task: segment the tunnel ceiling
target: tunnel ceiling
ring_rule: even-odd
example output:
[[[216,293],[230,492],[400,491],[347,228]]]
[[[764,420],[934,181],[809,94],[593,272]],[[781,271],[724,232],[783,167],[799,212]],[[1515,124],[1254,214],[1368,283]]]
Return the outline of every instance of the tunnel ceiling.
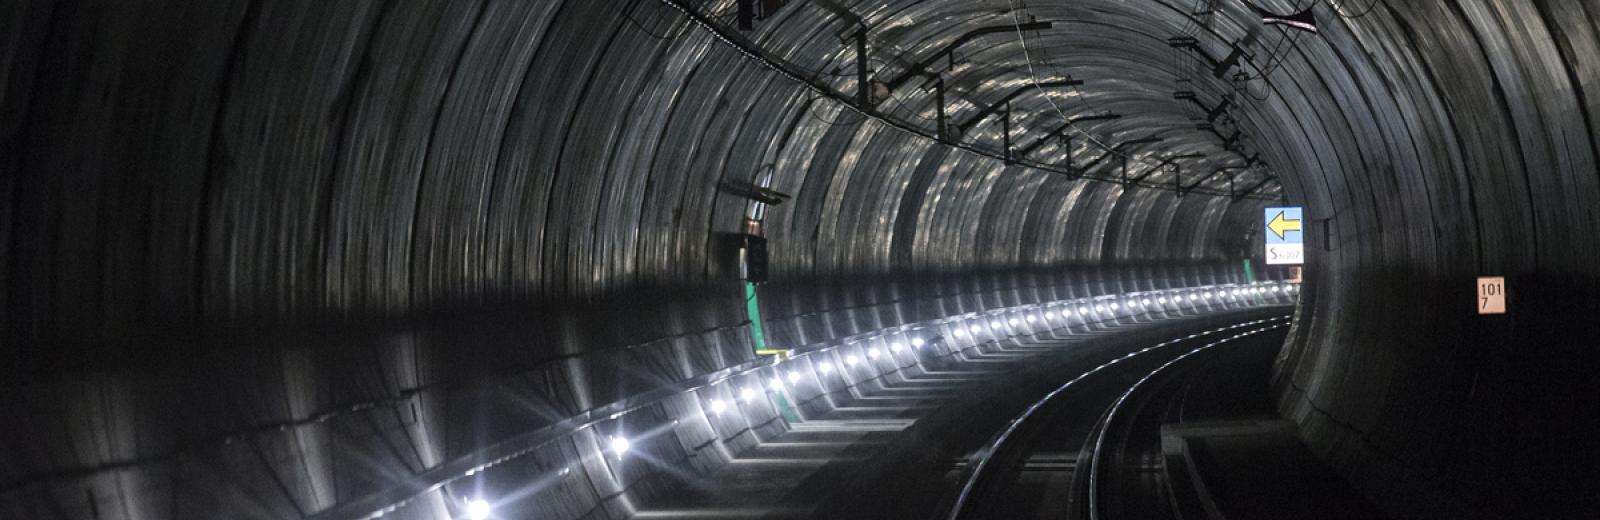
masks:
[[[1591,90],[1600,79],[1599,5],[1586,1],[1395,0],[791,1],[740,31],[735,0],[528,1],[504,0],[117,2],[26,0],[0,6],[0,250],[9,420],[45,424],[67,444],[9,438],[5,495],[177,454],[423,388],[454,388],[511,366],[546,371],[543,382],[503,392],[539,402],[544,418],[494,427],[494,436],[522,432],[643,389],[748,358],[744,310],[727,242],[745,227],[749,187],[764,182],[794,198],[767,213],[774,282],[767,289],[776,342],[798,345],[958,312],[1080,295],[1229,280],[1254,249],[1252,231],[1264,205],[1304,204],[1313,242],[1297,326],[1277,365],[1283,409],[1317,451],[1391,510],[1438,514],[1429,507],[1496,507],[1562,472],[1593,475],[1594,452],[1559,453],[1598,423],[1561,396],[1584,392],[1596,358],[1579,348],[1595,337],[1593,317],[1600,200]],[[734,354],[689,372],[550,368],[547,362],[660,343]],[[1508,274],[1523,322],[1482,322],[1440,300],[1471,302],[1471,276]],[[413,470],[475,449],[472,435],[423,440]],[[441,363],[405,377],[364,356],[400,355]],[[859,107],[856,37],[864,31],[872,104]],[[1310,8],[1317,32],[1262,22]],[[936,83],[942,80],[954,135],[940,139]],[[320,511],[341,499],[314,489],[296,507]],[[944,58],[938,52],[976,29],[991,29]],[[104,433],[110,408],[127,422],[121,437]],[[123,397],[114,407],[85,395],[86,386]],[[999,102],[1010,96],[1011,161]],[[890,85],[926,60],[922,77]],[[1535,357],[1509,346],[1543,344]],[[449,414],[476,413],[444,399]]]

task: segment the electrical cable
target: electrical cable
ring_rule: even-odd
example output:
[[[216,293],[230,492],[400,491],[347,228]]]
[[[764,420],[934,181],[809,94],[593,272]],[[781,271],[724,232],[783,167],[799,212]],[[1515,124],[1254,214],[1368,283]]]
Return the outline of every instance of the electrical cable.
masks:
[[[1106,144],[1103,140],[1076,126],[1060,107],[1054,98],[1044,93],[1043,88],[1039,86],[1038,75],[1025,34],[1021,28],[1020,12],[1027,7],[1019,0],[1013,0],[1012,5],[1013,24],[1015,28],[1022,48],[1030,79],[1046,100],[1068,128],[1076,132],[1105,152],[1109,156],[1119,157],[1131,162],[1143,165],[1148,169],[1160,166],[1159,162],[1135,157]],[[1084,99],[1080,92],[1079,99]]]
[[[1107,153],[1149,165],[1155,163],[1142,159],[1134,158],[1115,149],[1099,138],[1080,128],[1066,115],[1054,98],[1045,93],[1035,69],[1025,34],[1021,28],[1020,11],[1026,7],[1018,5],[1021,0],[1012,0],[1012,13],[1013,21],[1023,52],[1029,76],[1032,83],[1041,93],[1066,126]]]
[[[1001,153],[962,142],[943,140],[928,130],[913,126],[904,121],[875,114],[846,100],[845,95],[829,87],[807,79],[791,65],[760,53],[754,45],[733,35],[730,30],[713,22],[704,14],[684,4],[685,0],[658,0],[662,3],[679,11],[693,23],[709,32],[713,38],[729,47],[735,52],[775,73],[798,83],[822,97],[827,97],[846,109],[856,112],[867,118],[872,118],[891,128],[938,142],[950,147],[997,160],[1005,158]],[[1072,178],[1118,183],[1118,179],[1062,169],[1056,165],[1023,160],[1013,160],[1018,164],[1043,172],[1067,175]],[[1232,193],[1211,189],[1196,189],[1187,192],[1222,197],[1234,197]],[[1160,190],[1172,191],[1168,186],[1138,183],[1138,185]],[[1277,200],[1264,196],[1252,194],[1243,198],[1263,200]]]
[[[807,99],[806,104],[806,113],[813,119],[823,124],[830,126],[846,126],[857,125],[861,123],[865,120],[866,116],[862,115],[853,121],[845,121],[838,118],[832,121],[830,121],[818,115],[815,110],[819,104],[814,103],[825,96],[815,96]],[[841,109],[841,113],[846,112]]]
[[[623,14],[626,20],[647,35],[655,39],[665,41],[676,40],[685,34],[692,26],[692,24],[685,23],[683,28],[679,30],[677,34],[670,36],[659,34],[646,27],[635,18],[634,19],[633,13],[644,0],[634,0],[628,7],[624,9]]]
[[[940,118],[923,116],[919,111],[912,107],[898,96],[891,90],[886,98],[892,101],[898,106],[907,112],[911,116],[929,122],[937,122]]]
[[[1300,12],[1315,5],[1320,0],[1310,0],[1303,5],[1299,2],[1289,2],[1291,6],[1291,12],[1294,13]],[[1275,11],[1261,7],[1253,0],[1240,0],[1246,5],[1260,12],[1274,13]]]
[[[1382,3],[1382,0],[1371,0],[1358,14],[1347,14],[1343,12],[1344,8],[1340,4],[1344,2],[1337,2],[1334,0],[1325,0],[1337,16],[1348,19],[1357,19],[1365,16],[1371,13],[1378,4]]]

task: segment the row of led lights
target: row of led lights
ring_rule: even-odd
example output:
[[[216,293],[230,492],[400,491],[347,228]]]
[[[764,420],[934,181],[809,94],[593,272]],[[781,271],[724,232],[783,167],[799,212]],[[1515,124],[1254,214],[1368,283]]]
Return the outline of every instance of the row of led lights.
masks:
[[[1129,309],[1150,307],[1152,304],[1165,306],[1170,303],[1177,304],[1187,301],[1193,302],[1206,301],[1222,298],[1279,293],[1291,293],[1297,291],[1297,287],[1293,284],[1264,287],[1253,287],[1216,290],[1175,295],[1170,299],[1165,296],[1158,296],[1153,303],[1148,296],[1141,298],[1128,298],[1120,302],[1098,303],[1092,306],[1082,305],[1077,307],[1076,315],[1089,317],[1092,309],[1095,314],[1121,310],[1124,305]],[[1043,313],[1046,319],[1067,318],[1076,316],[1069,303],[1068,308],[1061,310],[1059,314],[1053,309],[1048,309]],[[964,336],[968,331],[975,335],[984,331],[980,325],[974,324],[964,329],[958,325],[952,331],[953,335],[959,337]],[[990,321],[990,327],[997,330],[1008,324],[1014,327],[1022,325],[1022,321],[1012,317],[1003,322],[999,319]],[[1037,316],[1029,314],[1025,319],[1030,324],[1038,321]]]
[[[788,385],[798,385],[803,378],[799,371],[792,369],[785,371],[781,368],[776,368],[780,373],[784,373],[783,377],[772,377],[768,382],[768,390],[775,393],[785,391],[786,379]],[[611,436],[609,442],[610,452],[619,457],[623,456],[631,446],[630,440],[621,436]],[[737,400],[747,403],[751,403],[766,395],[753,387],[747,386],[739,390]],[[713,416],[718,416],[727,411],[729,403],[721,399],[713,398],[706,403],[706,408]],[[816,369],[824,376],[832,374],[838,369],[831,361],[824,361],[816,365]],[[847,354],[844,359],[844,364],[850,368],[862,363],[862,359],[857,354]],[[880,347],[872,347],[865,352],[868,359],[877,360],[885,354]],[[910,347],[920,348],[927,345],[927,339],[913,336],[908,339]],[[899,353],[907,349],[907,342],[894,342],[889,347],[892,352]],[[1267,288],[1257,288],[1247,291],[1256,294],[1266,292]],[[1247,294],[1245,289],[1235,289],[1231,294],[1238,295]],[[1152,302],[1148,297],[1139,301],[1141,305],[1148,306]],[[1014,326],[1020,325],[1021,321],[1012,317],[1008,322]],[[1046,311],[1045,316],[1053,319],[1057,315],[1052,311]],[[975,334],[981,332],[981,328],[975,325],[970,330]],[[1209,299],[1214,298],[1214,294],[1208,291],[1202,297]],[[1104,313],[1105,305],[1096,305],[1096,310]],[[1114,302],[1109,305],[1112,310],[1118,309],[1120,305]],[[1166,297],[1160,297],[1157,301],[1162,304],[1168,303]],[[1029,315],[1026,319],[1030,322],[1038,321],[1035,316]],[[990,324],[997,329],[1001,326],[999,321],[994,321]],[[1070,316],[1071,310],[1066,310],[1060,315],[1064,317]],[[1080,307],[1080,312],[1087,314],[1088,307]],[[956,336],[961,334],[960,329],[956,328]],[[1201,296],[1190,295],[1191,300]]]
[[[1189,301],[1197,301],[1202,298],[1209,300],[1226,295],[1240,296],[1273,292],[1271,287],[1255,287],[1188,294]],[[785,391],[786,385],[798,385],[802,379],[800,372],[793,369],[785,370],[779,366],[774,368],[784,376],[768,379],[767,389],[774,393]],[[624,436],[612,436],[609,440],[609,449],[612,454],[620,458],[631,448],[631,441]],[[740,388],[737,398],[740,402],[751,403],[767,395],[751,386]],[[719,416],[728,410],[729,402],[714,397],[706,403],[706,409],[712,416]],[[825,376],[833,374],[838,369],[830,360],[815,364],[816,370]],[[862,363],[862,359],[856,354],[847,354],[843,361],[846,366],[853,367]],[[874,361],[885,355],[881,348],[873,347],[866,350],[867,358]],[[921,337],[912,336],[908,341],[911,347],[919,348],[927,345],[927,340]],[[1128,306],[1150,306],[1153,300],[1146,298],[1129,300]],[[892,342],[889,348],[892,352],[899,353],[907,349],[907,342]],[[1007,322],[1013,326],[1019,326],[1023,321],[1011,317]],[[1053,319],[1058,316],[1052,309],[1044,313],[1047,318]],[[981,327],[974,325],[969,328],[974,335],[982,332]],[[1169,303],[1165,296],[1156,298],[1156,303],[1163,305]],[[1094,307],[1096,312],[1105,312],[1107,305],[1099,304]],[[1120,304],[1112,301],[1109,305],[1110,310],[1119,310]],[[1066,309],[1059,315],[1064,318],[1071,316],[1071,309]],[[1035,315],[1027,315],[1026,321],[1032,323],[1038,321]],[[1002,326],[999,320],[991,321],[991,326],[997,329]],[[1090,307],[1081,306],[1078,312],[1087,315]],[[1283,286],[1276,286],[1276,292],[1293,291]],[[953,332],[958,336],[963,334],[958,326]],[[1174,303],[1182,301],[1181,295],[1172,299]],[[473,503],[488,506],[486,502],[478,501]],[[481,520],[486,517],[472,517],[476,520]]]
[[[471,498],[464,501],[466,517],[471,520],[486,520],[493,515],[492,504],[481,498]],[[607,437],[607,452],[620,459],[632,448],[632,440],[625,436],[615,435]],[[774,377],[769,380],[768,387],[772,392],[782,392],[785,387],[785,378],[789,385],[797,385],[803,378],[798,371],[790,369],[783,378]],[[754,387],[745,387],[738,390],[738,400],[750,404],[765,395]],[[729,403],[721,399],[712,399],[706,403],[706,409],[712,416],[718,416],[727,411]],[[817,365],[817,369],[825,375],[833,373],[837,368],[830,362],[825,361]],[[854,366],[863,362],[858,355],[852,354],[845,357],[844,363],[849,366]],[[884,355],[882,349],[874,347],[867,351],[867,358],[876,360]],[[913,336],[908,342],[915,347],[921,347],[927,344],[925,339]],[[890,349],[895,352],[902,352],[907,348],[906,343],[896,342],[891,345]],[[476,472],[468,471],[468,477]]]
[[[471,520],[485,520],[493,516],[493,507],[488,501],[481,498],[468,498],[463,501],[467,518]],[[620,459],[631,450],[633,441],[624,435],[612,435],[607,438],[607,453]],[[802,379],[800,372],[793,369],[785,371],[780,368],[783,378],[774,377],[769,380],[767,387],[773,392],[782,392],[785,388],[785,378],[788,385],[797,385]],[[737,400],[747,403],[751,403],[767,395],[753,386],[739,388]],[[907,342],[893,342],[888,349],[896,353],[906,351],[908,342],[911,347],[922,347],[928,344],[923,337],[910,337]],[[729,403],[721,399],[712,399],[706,403],[706,411],[713,416],[719,416],[728,410]],[[826,375],[834,373],[838,368],[831,362],[825,361],[817,364],[817,370]],[[871,360],[876,360],[884,356],[883,348],[874,347],[866,350],[866,357]],[[862,358],[854,353],[844,357],[843,364],[853,367],[862,363]],[[746,374],[766,367],[757,367],[744,372]],[[478,469],[467,471],[466,476],[474,475]],[[615,419],[624,414],[620,413],[611,415],[610,419]]]
[[[484,520],[492,516],[492,507],[487,501],[479,498],[465,500],[467,518],[474,520]],[[607,443],[607,452],[620,459],[632,448],[632,441],[625,436],[614,435],[609,437]],[[738,400],[748,403],[754,402],[765,395],[754,387],[744,387],[739,390]],[[714,416],[719,416],[727,410],[729,404],[721,399],[712,399],[707,404],[707,411]],[[783,378],[774,377],[769,380],[768,387],[772,392],[779,392],[785,389],[785,382]],[[797,385],[803,378],[798,371],[788,370],[785,376],[789,385]],[[831,363],[826,361],[819,364],[817,369],[825,375],[833,373],[837,368]],[[867,357],[874,360],[883,356],[883,350],[877,347],[867,350]],[[853,354],[846,356],[844,364],[854,366],[862,362],[859,356]],[[924,338],[914,337],[909,340],[910,346],[919,347],[927,344]],[[889,348],[895,352],[902,352],[907,348],[905,343],[896,342]]]
[[[791,368],[786,371],[782,368],[775,368],[783,377],[773,377],[768,380],[767,388],[772,392],[782,392],[788,386],[798,385],[802,379],[801,373]],[[912,337],[906,342],[893,342],[888,349],[896,354],[906,351],[908,347],[919,348],[927,345],[927,340],[920,337]],[[739,390],[738,400],[748,404],[765,395],[754,387],[744,387]],[[727,410],[728,402],[715,398],[707,401],[707,410],[713,415],[719,415]],[[823,361],[816,364],[816,370],[824,376],[833,374],[839,369],[830,361]],[[842,361],[848,368],[860,365],[863,361],[858,354],[847,354]],[[882,358],[885,354],[882,348],[874,347],[866,350],[868,360],[876,360]]]
[[[465,517],[470,520],[487,520],[493,516],[493,507],[491,503],[480,497],[464,499]],[[607,451],[619,459],[632,449],[632,441],[624,436],[610,436],[607,441]],[[564,469],[560,472],[564,475],[569,473],[570,469]],[[468,477],[476,472],[475,471],[467,473]]]
[[[1256,287],[1191,293],[1187,295],[1190,301],[1209,300],[1226,295],[1237,296],[1267,294],[1272,292],[1289,293],[1298,290],[1293,283],[1271,287]],[[479,497],[465,500],[466,517],[472,520],[486,520],[492,516],[493,510],[489,502]],[[797,385],[803,378],[797,370],[789,369],[782,378],[773,376],[768,382],[768,389],[772,392],[782,392],[785,388],[785,378],[788,385]],[[609,436],[607,446],[609,452],[620,459],[632,448],[632,441],[625,436]],[[748,386],[739,390],[738,400],[750,404],[766,394]],[[714,398],[707,402],[707,411],[715,417],[727,411],[728,402]],[[816,364],[816,369],[823,375],[830,375],[838,369],[830,360]],[[1149,297],[1127,299],[1129,308],[1135,306],[1148,307],[1153,303]],[[862,359],[856,354],[847,354],[843,364],[853,367],[862,363]],[[866,354],[868,359],[877,360],[885,354],[880,347],[871,347]],[[919,348],[927,345],[927,340],[921,337],[912,336],[908,341],[911,347]],[[899,353],[907,350],[907,342],[895,342],[890,345],[891,352]],[[1165,305],[1170,301],[1166,296],[1156,297],[1155,304]],[[1047,310],[1044,314],[1047,319],[1055,319],[1059,315],[1053,310]],[[1108,306],[1104,304],[1097,304],[1093,307],[1096,312],[1104,313]],[[1005,321],[1013,326],[1019,326],[1023,321],[1013,317]],[[973,324],[969,329],[973,335],[981,333],[983,328]],[[1072,309],[1061,310],[1060,318],[1072,317]],[[1087,316],[1091,307],[1079,306],[1078,313]],[[1002,321],[995,320],[990,322],[992,328],[998,329],[1002,327]],[[1109,310],[1119,310],[1121,305],[1114,301],[1109,304]],[[956,326],[953,331],[955,336],[963,336],[962,327]],[[1028,323],[1038,322],[1036,315],[1029,315],[1025,318]],[[1172,303],[1183,302],[1183,294],[1170,299]]]
[[[1281,285],[1274,287],[1253,287],[1188,294],[1189,301],[1198,301],[1202,298],[1209,300],[1225,295],[1240,296],[1273,292],[1285,292],[1294,290]],[[772,392],[782,392],[785,388],[785,377],[789,385],[798,384],[803,377],[797,370],[789,369],[784,378],[774,377],[768,381],[768,389]],[[739,390],[738,400],[749,403],[765,395],[752,387],[746,387]],[[729,404],[720,398],[707,401],[707,410],[713,415],[719,415],[727,410]],[[829,360],[816,364],[816,369],[824,376],[833,374],[838,368]],[[1144,308],[1153,304],[1149,297],[1130,299],[1127,305],[1131,308],[1136,305]],[[620,455],[627,445],[627,439],[613,437],[613,449]],[[882,348],[874,347],[867,350],[866,356],[873,361],[885,355]],[[844,364],[853,367],[861,363],[861,358],[855,354],[847,354],[844,359]],[[910,337],[909,346],[919,348],[926,345],[927,341],[920,337]],[[907,347],[906,342],[895,342],[890,345],[890,350],[896,353],[903,352]],[[1059,315],[1053,310],[1047,310],[1044,314],[1046,318],[1054,319]],[[1020,326],[1023,321],[1013,317],[1006,322],[1013,326]],[[1093,307],[1096,312],[1106,312],[1107,304],[1098,304]],[[974,334],[981,333],[983,329],[976,324],[967,329]],[[1163,296],[1156,298],[1155,303],[1166,305],[1169,299]],[[1024,318],[1031,324],[1039,320],[1036,315],[1028,315]],[[1002,327],[1002,321],[995,320],[990,322],[991,327],[997,329]],[[1110,310],[1120,310],[1121,304],[1112,301],[1109,305]],[[1072,309],[1065,309],[1059,316],[1064,318],[1072,316]],[[1078,312],[1085,315],[1089,313],[1089,306],[1080,306]],[[963,336],[963,330],[958,326],[952,331],[955,336]],[[1181,295],[1171,299],[1175,303],[1183,300]],[[623,450],[614,449],[620,441]],[[784,372],[782,368],[777,368],[780,373]]]

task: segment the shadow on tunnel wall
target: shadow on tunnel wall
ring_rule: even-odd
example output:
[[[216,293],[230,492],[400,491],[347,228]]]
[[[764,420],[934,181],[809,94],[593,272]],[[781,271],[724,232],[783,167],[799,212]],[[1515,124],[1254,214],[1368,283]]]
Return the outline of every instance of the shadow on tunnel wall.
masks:
[[[1591,278],[1534,272],[1507,276],[1509,315],[1481,316],[1475,314],[1476,292],[1471,271],[1449,276],[1413,271],[1361,270],[1359,285],[1339,287],[1340,297],[1374,301],[1371,307],[1330,302],[1329,285],[1351,274],[1328,273],[1329,265],[1314,260],[1293,333],[1279,360],[1275,383],[1284,415],[1302,424],[1302,433],[1334,467],[1363,469],[1354,479],[1364,493],[1408,518],[1583,518],[1600,509],[1600,442],[1600,413],[1595,410],[1600,338],[1600,283]],[[1336,350],[1317,346],[1333,340],[1344,347]],[[1334,326],[1357,318],[1360,326]]]
[[[1600,510],[1600,417],[1594,376],[1600,368],[1599,270],[1591,256],[1600,244],[1592,230],[1600,224],[1595,95],[1600,59],[1595,1],[1483,2],[1387,2],[1361,17],[1319,19],[1323,45],[1310,46],[1284,78],[1324,78],[1328,84],[1284,84],[1272,103],[1285,132],[1300,132],[1282,141],[1298,171],[1284,178],[1287,198],[1306,207],[1313,226],[1300,312],[1277,373],[1282,413],[1298,422],[1305,440],[1364,494],[1400,518],[1587,518]],[[1506,276],[1510,314],[1479,317],[1474,310],[1477,276]]]
[[[10,335],[0,412],[7,418],[5,469],[0,475],[0,498],[11,511],[78,510],[73,489],[104,490],[103,478],[121,478],[114,488],[136,496],[175,496],[180,518],[226,511],[254,517],[281,517],[309,507],[319,509],[394,485],[401,479],[508,438],[533,431],[594,408],[752,359],[753,351],[737,284],[644,289],[590,302],[497,302],[389,318],[334,317],[283,322],[192,324],[181,333],[142,331],[116,343]],[[1072,266],[1020,271],[924,273],[765,285],[773,339],[799,348],[869,331],[967,312],[1095,295],[1241,281],[1244,274],[1231,262],[1185,265]],[[149,503],[146,514],[159,514],[165,506]]]
[[[506,437],[649,388],[744,360],[751,356],[741,297],[714,237],[740,229],[749,201],[717,186],[748,185],[758,171],[776,171],[775,189],[797,196],[770,214],[776,283],[766,293],[778,343],[800,345],[949,312],[1217,277],[1227,200],[1085,183],[951,150],[871,121],[829,124],[808,88],[777,79],[654,2],[624,14],[609,2],[419,0],[408,2],[71,2],[32,0],[0,4],[0,287],[0,508],[21,517],[213,518],[217,510],[264,518],[303,517]]]
[[[1236,257],[1263,204],[1074,181],[958,151],[855,117],[698,30],[664,2],[534,1],[25,1],[0,5],[0,366],[1,499],[33,516],[88,518],[97,492],[132,518],[170,518],[164,501],[116,501],[116,497],[177,497],[181,481],[222,481],[213,500],[275,519],[317,510],[505,434],[749,354],[737,284],[717,268],[712,236],[739,230],[748,201],[717,189],[774,170],[774,189],[796,195],[768,220],[775,281],[764,293],[778,346],[805,345],[855,331],[967,309],[1205,278]],[[1321,33],[1285,61],[1272,93],[1239,117],[1282,179],[1284,197],[1332,225],[1331,247],[1312,253],[1297,327],[1278,367],[1283,409],[1313,448],[1368,495],[1401,517],[1570,516],[1600,510],[1596,276],[1600,222],[1593,87],[1600,72],[1595,1],[1388,1],[1364,17],[1323,16]],[[1166,84],[1172,51],[1164,37],[1191,20],[1131,2],[1033,4],[1041,18],[1106,17],[1044,37],[1112,59],[1096,66],[1118,84]],[[890,1],[882,11],[918,21],[880,36],[903,49],[937,48],[975,23],[1004,24],[1012,2]],[[812,71],[836,65],[842,48],[826,17],[802,16],[763,28],[757,39]],[[1129,135],[1172,111],[1170,92],[1104,91]],[[1479,319],[1469,311],[1473,276],[1509,275],[1513,314]],[[1015,80],[1016,40],[995,40],[961,88]],[[1223,11],[1201,39],[1214,50],[1258,23]],[[222,443],[256,429],[274,432],[263,443]],[[499,373],[527,374],[509,382],[461,383]],[[167,455],[209,445],[179,467]],[[1159,36],[1132,43],[1116,27]],[[124,478],[90,474],[92,469],[131,470]]]

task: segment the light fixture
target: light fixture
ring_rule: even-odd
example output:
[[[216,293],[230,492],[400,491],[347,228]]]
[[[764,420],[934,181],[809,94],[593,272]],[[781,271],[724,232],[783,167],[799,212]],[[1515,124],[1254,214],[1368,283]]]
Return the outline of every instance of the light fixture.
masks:
[[[492,515],[492,509],[490,505],[487,501],[480,499],[471,499],[466,504],[466,513],[468,518],[472,520],[486,520]]]
[[[853,354],[846,357],[846,364],[850,366],[854,366],[860,362],[860,358]]]
[[[770,390],[775,391],[781,391],[783,388],[783,383],[781,379],[774,377],[769,382],[769,386]]]
[[[1015,319],[1016,318],[1012,318],[1008,320],[1008,323],[1013,326],[1017,326],[1020,324],[1019,320]]]
[[[1028,315],[1025,320],[1031,323],[1037,322],[1037,317],[1033,315]]]
[[[835,369],[834,365],[830,362],[822,362],[819,367],[823,374],[831,374]]]
[[[1098,313],[1102,313],[1106,310],[1104,306],[1105,305],[1096,305],[1094,310]]]
[[[1147,298],[1142,300],[1141,305],[1144,306],[1150,306],[1152,301]]]
[[[995,329],[997,329],[1001,328],[1003,324],[999,320],[995,320],[990,322],[991,327]]]
[[[757,394],[755,390],[751,388],[746,387],[740,391],[740,399],[746,402],[750,402],[753,401]]]
[[[1167,303],[1167,299],[1165,297],[1161,297],[1159,298],[1158,299],[1158,303],[1164,305]]]
[[[709,409],[713,415],[719,415],[726,410],[726,403],[719,399],[714,399],[709,402]]]
[[[873,348],[868,351],[868,357],[871,359],[876,359],[882,355],[881,349]]]
[[[609,443],[609,450],[619,457],[626,453],[631,447],[631,443],[627,438],[619,436],[611,436]]]
[[[897,342],[891,345],[891,350],[895,352],[901,352],[905,350],[905,344],[903,343]]]
[[[981,326],[976,325],[972,325],[969,329],[971,333],[976,334],[980,333],[982,330]]]
[[[926,341],[919,337],[915,337],[910,340],[912,346],[917,347],[921,347],[925,345]]]
[[[790,371],[787,375],[787,378],[790,384],[797,384],[801,378],[800,374],[794,371]]]
[[[1079,310],[1079,314],[1083,314],[1086,315],[1090,312],[1089,311],[1088,307],[1084,306],[1086,307],[1080,307]]]
[[[1121,307],[1118,303],[1114,302],[1110,304],[1110,308],[1113,310],[1117,310]]]
[[[957,337],[963,337],[966,333],[962,327],[958,326],[953,329],[953,335]]]

